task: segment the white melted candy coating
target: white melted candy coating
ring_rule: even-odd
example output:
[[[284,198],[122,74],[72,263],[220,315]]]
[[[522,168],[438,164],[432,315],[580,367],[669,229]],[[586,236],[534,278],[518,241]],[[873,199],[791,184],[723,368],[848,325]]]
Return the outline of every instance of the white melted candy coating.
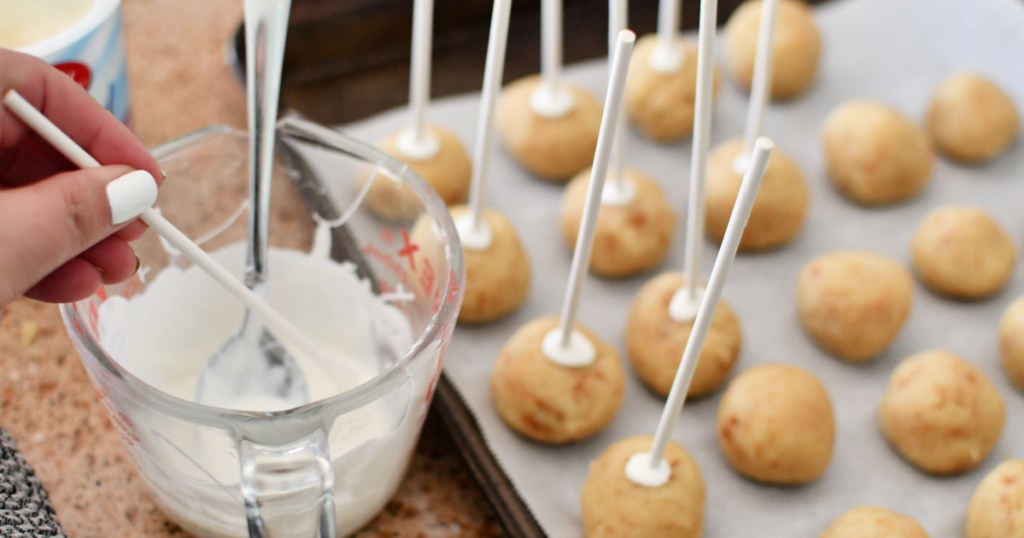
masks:
[[[571,332],[567,345],[562,345],[562,331],[557,327],[545,335],[542,341],[542,351],[546,358],[559,365],[569,367],[582,367],[592,365],[596,359],[596,349],[587,337],[575,330]]]
[[[657,465],[652,465],[652,455],[648,452],[642,452],[632,455],[628,461],[624,470],[626,477],[631,481],[639,485],[651,488],[658,487],[667,483],[671,476],[671,469],[667,462],[663,459],[658,462]]]

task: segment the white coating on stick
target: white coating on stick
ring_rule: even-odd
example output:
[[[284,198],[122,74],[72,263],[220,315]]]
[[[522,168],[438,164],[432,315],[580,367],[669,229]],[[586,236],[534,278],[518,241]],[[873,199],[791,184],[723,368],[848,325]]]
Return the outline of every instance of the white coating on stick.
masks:
[[[711,273],[708,285],[702,300],[667,400],[658,424],[651,450],[650,465],[658,465],[663,459],[673,428],[679,417],[716,309],[724,287],[741,238],[749,218],[773,145],[771,141],[761,137],[755,144],[750,166],[743,180],[720,248]]]
[[[607,95],[601,122],[586,202],[579,231],[561,316],[560,325],[563,347],[568,345],[575,320],[583,282],[590,261],[595,227],[605,180],[616,118],[621,112],[622,100],[626,76],[635,39],[635,34],[627,30],[619,34],[612,63]]]
[[[408,130],[402,133],[396,143],[398,150],[407,157],[419,160],[426,160],[434,156],[439,150],[439,143],[434,135],[426,130],[425,125],[426,110],[429,104],[431,79],[432,33],[434,4],[433,0],[414,0],[413,28],[412,37],[410,85],[410,120]]]
[[[750,96],[750,102],[746,121],[744,141],[744,149],[734,166],[739,174],[743,174],[756,140],[761,134],[763,116],[770,90],[772,75],[772,68],[771,61],[779,0],[763,0],[762,9],[754,70]]]
[[[148,208],[139,216],[145,223],[187,258],[206,272],[240,300],[249,308],[257,313],[278,339],[293,347],[322,365],[328,364],[319,349],[285,318],[256,293],[246,287],[241,280],[237,279],[171,223],[152,208]],[[96,168],[102,165],[14,90],[9,90],[4,96],[4,103],[11,111],[79,168]]]
[[[695,120],[692,147],[692,158],[690,176],[689,203],[687,219],[684,256],[685,260],[685,281],[683,290],[691,299],[696,297],[700,270],[700,252],[704,231],[705,183],[707,157],[710,135],[714,49],[716,30],[717,0],[702,0],[701,5],[698,41],[698,60],[696,85]]]
[[[656,71],[663,73],[672,73],[681,68],[682,60],[681,55],[676,51],[675,43],[680,25],[680,14],[682,0],[661,0],[659,4],[657,30],[657,42],[650,59],[650,66]]]
[[[473,158],[473,167],[469,199],[470,218],[468,226],[474,235],[487,225],[481,217],[486,180],[492,142],[494,107],[502,79],[506,52],[511,0],[495,0],[492,17],[482,89],[480,111],[478,118]],[[488,232],[486,242],[482,250],[490,246],[491,236]],[[464,241],[462,246],[472,248],[479,243],[469,243]]]

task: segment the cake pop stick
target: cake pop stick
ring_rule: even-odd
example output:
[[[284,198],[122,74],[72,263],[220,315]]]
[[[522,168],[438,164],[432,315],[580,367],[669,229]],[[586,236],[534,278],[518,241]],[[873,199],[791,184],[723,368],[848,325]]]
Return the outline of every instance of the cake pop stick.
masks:
[[[455,221],[463,247],[479,250],[484,250],[489,247],[493,239],[492,232],[487,224],[481,217],[486,175],[490,156],[494,106],[501,83],[506,52],[511,0],[495,0],[492,17],[487,53],[481,99],[473,157],[474,165],[469,196],[469,214]]]
[[[655,488],[670,479],[671,471],[663,459],[673,428],[681,412],[703,346],[743,232],[747,222],[773,146],[772,142],[764,137],[756,141],[750,164],[741,186],[726,233],[712,270],[707,289],[701,300],[692,332],[686,346],[670,392],[658,424],[651,450],[635,454],[629,461],[626,468],[627,477],[635,483]]]
[[[683,58],[675,47],[675,42],[680,23],[681,0],[661,0],[659,4],[657,30],[657,45],[650,59],[650,65],[656,72],[669,73],[677,71],[681,66]]]
[[[756,57],[744,138],[744,150],[737,158],[734,163],[734,168],[738,174],[744,174],[746,166],[756,141],[761,133],[761,129],[763,114],[769,95],[772,75],[772,65],[771,61],[779,0],[763,0],[763,9],[759,29]]]
[[[572,94],[563,87],[561,77],[563,40],[562,29],[563,23],[562,0],[542,0],[541,34],[541,72],[542,82],[531,95],[530,104],[534,112],[542,117],[555,118],[562,117],[574,108],[575,100]]]
[[[321,365],[330,363],[318,347],[297,328],[258,294],[252,291],[164,217],[152,208],[148,208],[138,217],[181,253],[236,297],[252,311],[256,312],[279,340],[300,351]],[[3,102],[6,107],[41,137],[48,142],[71,162],[80,168],[98,168],[101,164],[27,101],[16,90],[10,89],[3,95]]]
[[[410,82],[410,124],[397,139],[397,148],[405,157],[421,160],[430,159],[440,151],[440,142],[437,137],[425,129],[425,116],[429,101],[431,74],[432,34],[433,13],[434,7],[433,0],[414,0],[414,6]]]
[[[569,366],[585,365],[593,361],[594,349],[584,336],[572,330],[576,316],[584,278],[586,274],[593,245],[592,240],[600,204],[617,117],[621,114],[623,91],[635,37],[633,32],[626,30],[619,33],[612,61],[608,88],[586,203],[578,236],[560,321],[560,326],[546,335],[542,344],[545,355],[554,362]]]
[[[698,286],[700,267],[699,253],[704,232],[705,179],[707,155],[710,136],[714,50],[716,30],[717,0],[701,0],[698,40],[698,60],[694,134],[692,145],[692,157],[685,246],[685,284],[673,297],[669,307],[672,318],[681,322],[692,320],[699,304],[701,291]]]
[[[636,194],[635,187],[626,180],[625,175],[625,127],[626,119],[625,114],[619,114],[616,121],[611,158],[611,181],[606,183],[602,192],[602,203],[614,205],[624,205],[632,201]],[[618,34],[628,26],[628,8],[626,0],[609,0],[609,65],[611,65],[613,55]]]

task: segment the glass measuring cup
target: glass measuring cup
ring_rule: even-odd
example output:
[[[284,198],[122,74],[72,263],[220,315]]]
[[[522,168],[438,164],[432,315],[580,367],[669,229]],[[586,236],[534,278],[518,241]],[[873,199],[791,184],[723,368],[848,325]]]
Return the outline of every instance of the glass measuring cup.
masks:
[[[327,364],[309,381],[340,389],[299,408],[270,412],[247,412],[208,407],[189,401],[188,377],[240,326],[244,308],[219,290],[151,232],[136,244],[144,267],[128,283],[102,288],[86,300],[61,306],[65,324],[100,397],[141,474],[164,512],[184,529],[200,537],[275,536],[342,536],[359,529],[380,511],[399,486],[426,415],[461,300],[463,273],[460,245],[444,204],[406,167],[348,136],[290,117],[278,124],[278,150],[271,211],[269,301],[329,353],[356,340],[371,351],[356,370],[346,368],[355,347],[335,354],[341,367]],[[241,277],[243,270],[245,222],[247,134],[215,126],[166,145],[153,152],[168,175],[157,207],[169,219]],[[390,184],[404,194],[402,216],[384,219],[363,201],[371,185]],[[331,300],[342,282],[320,277],[344,273],[383,299],[370,302]],[[177,375],[187,381],[161,391],[153,386]],[[364,372],[365,378],[349,378],[354,370]],[[141,356],[163,358],[148,362],[135,359]]]

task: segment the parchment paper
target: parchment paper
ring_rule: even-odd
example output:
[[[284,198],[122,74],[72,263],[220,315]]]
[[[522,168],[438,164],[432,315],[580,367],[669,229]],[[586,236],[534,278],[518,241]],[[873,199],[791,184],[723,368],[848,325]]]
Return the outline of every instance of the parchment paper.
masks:
[[[1024,147],[1019,138],[1006,154],[986,165],[967,167],[939,158],[925,194],[895,207],[868,210],[843,199],[827,180],[818,136],[821,122],[830,109],[851,98],[869,98],[886,102],[920,123],[935,85],[954,70],[969,69],[993,78],[1024,108],[1024,5],[1013,0],[836,0],[817,9],[816,17],[824,36],[822,69],[812,90],[791,103],[772,104],[765,117],[765,133],[798,162],[809,181],[813,201],[803,232],[795,242],[773,253],[739,255],[724,294],[742,321],[744,348],[733,374],[759,363],[785,361],[814,371],[828,387],[837,417],[837,438],[831,466],[822,478],[803,487],[781,488],[758,485],[740,477],[726,464],[715,442],[714,423],[721,392],[688,403],[673,435],[698,461],[707,485],[706,537],[817,536],[836,516],[858,504],[880,505],[913,516],[935,537],[962,536],[965,508],[977,483],[1004,458],[1024,458],[1024,394],[1013,389],[999,364],[997,325],[1004,308],[1024,291],[1021,267],[1003,293],[982,302],[957,302],[935,296],[917,283],[912,314],[895,343],[875,361],[857,366],[826,355],[803,334],[796,313],[795,283],[798,270],[815,255],[836,249],[863,248],[880,252],[909,264],[908,242],[918,222],[931,209],[951,202],[978,204],[991,212],[1020,246],[1024,237]],[[535,278],[527,304],[513,316],[483,328],[457,328],[447,359],[447,372],[473,410],[492,449],[542,526],[553,537],[581,536],[579,496],[590,461],[619,438],[653,432],[664,400],[649,393],[629,371],[624,406],[609,428],[585,442],[563,447],[544,446],[522,439],[505,427],[494,411],[488,384],[492,361],[507,338],[529,319],[558,314],[572,254],[555,231],[563,187],[532,178],[502,150],[493,151],[487,202],[513,219],[528,246]],[[970,359],[996,384],[1006,403],[1009,419],[1000,441],[986,462],[963,475],[941,478],[925,475],[901,459],[884,441],[875,415],[890,374],[902,358],[929,348],[945,348]],[[680,270],[691,141],[661,146],[631,130],[628,141],[629,163],[661,180],[680,218],[674,247],[666,262],[652,273],[625,280],[587,279],[579,320],[624,352],[624,321],[634,293],[643,283],[663,270]],[[470,148],[480,99],[474,94],[435,102],[429,112],[431,120],[456,131]],[[742,135],[747,96],[730,81],[723,85],[713,124],[714,143]],[[398,109],[344,129],[352,134],[374,141],[403,126],[407,112]],[[607,73],[603,61],[569,67],[565,76],[602,97]],[[708,272],[717,247],[705,241],[702,262]]]

